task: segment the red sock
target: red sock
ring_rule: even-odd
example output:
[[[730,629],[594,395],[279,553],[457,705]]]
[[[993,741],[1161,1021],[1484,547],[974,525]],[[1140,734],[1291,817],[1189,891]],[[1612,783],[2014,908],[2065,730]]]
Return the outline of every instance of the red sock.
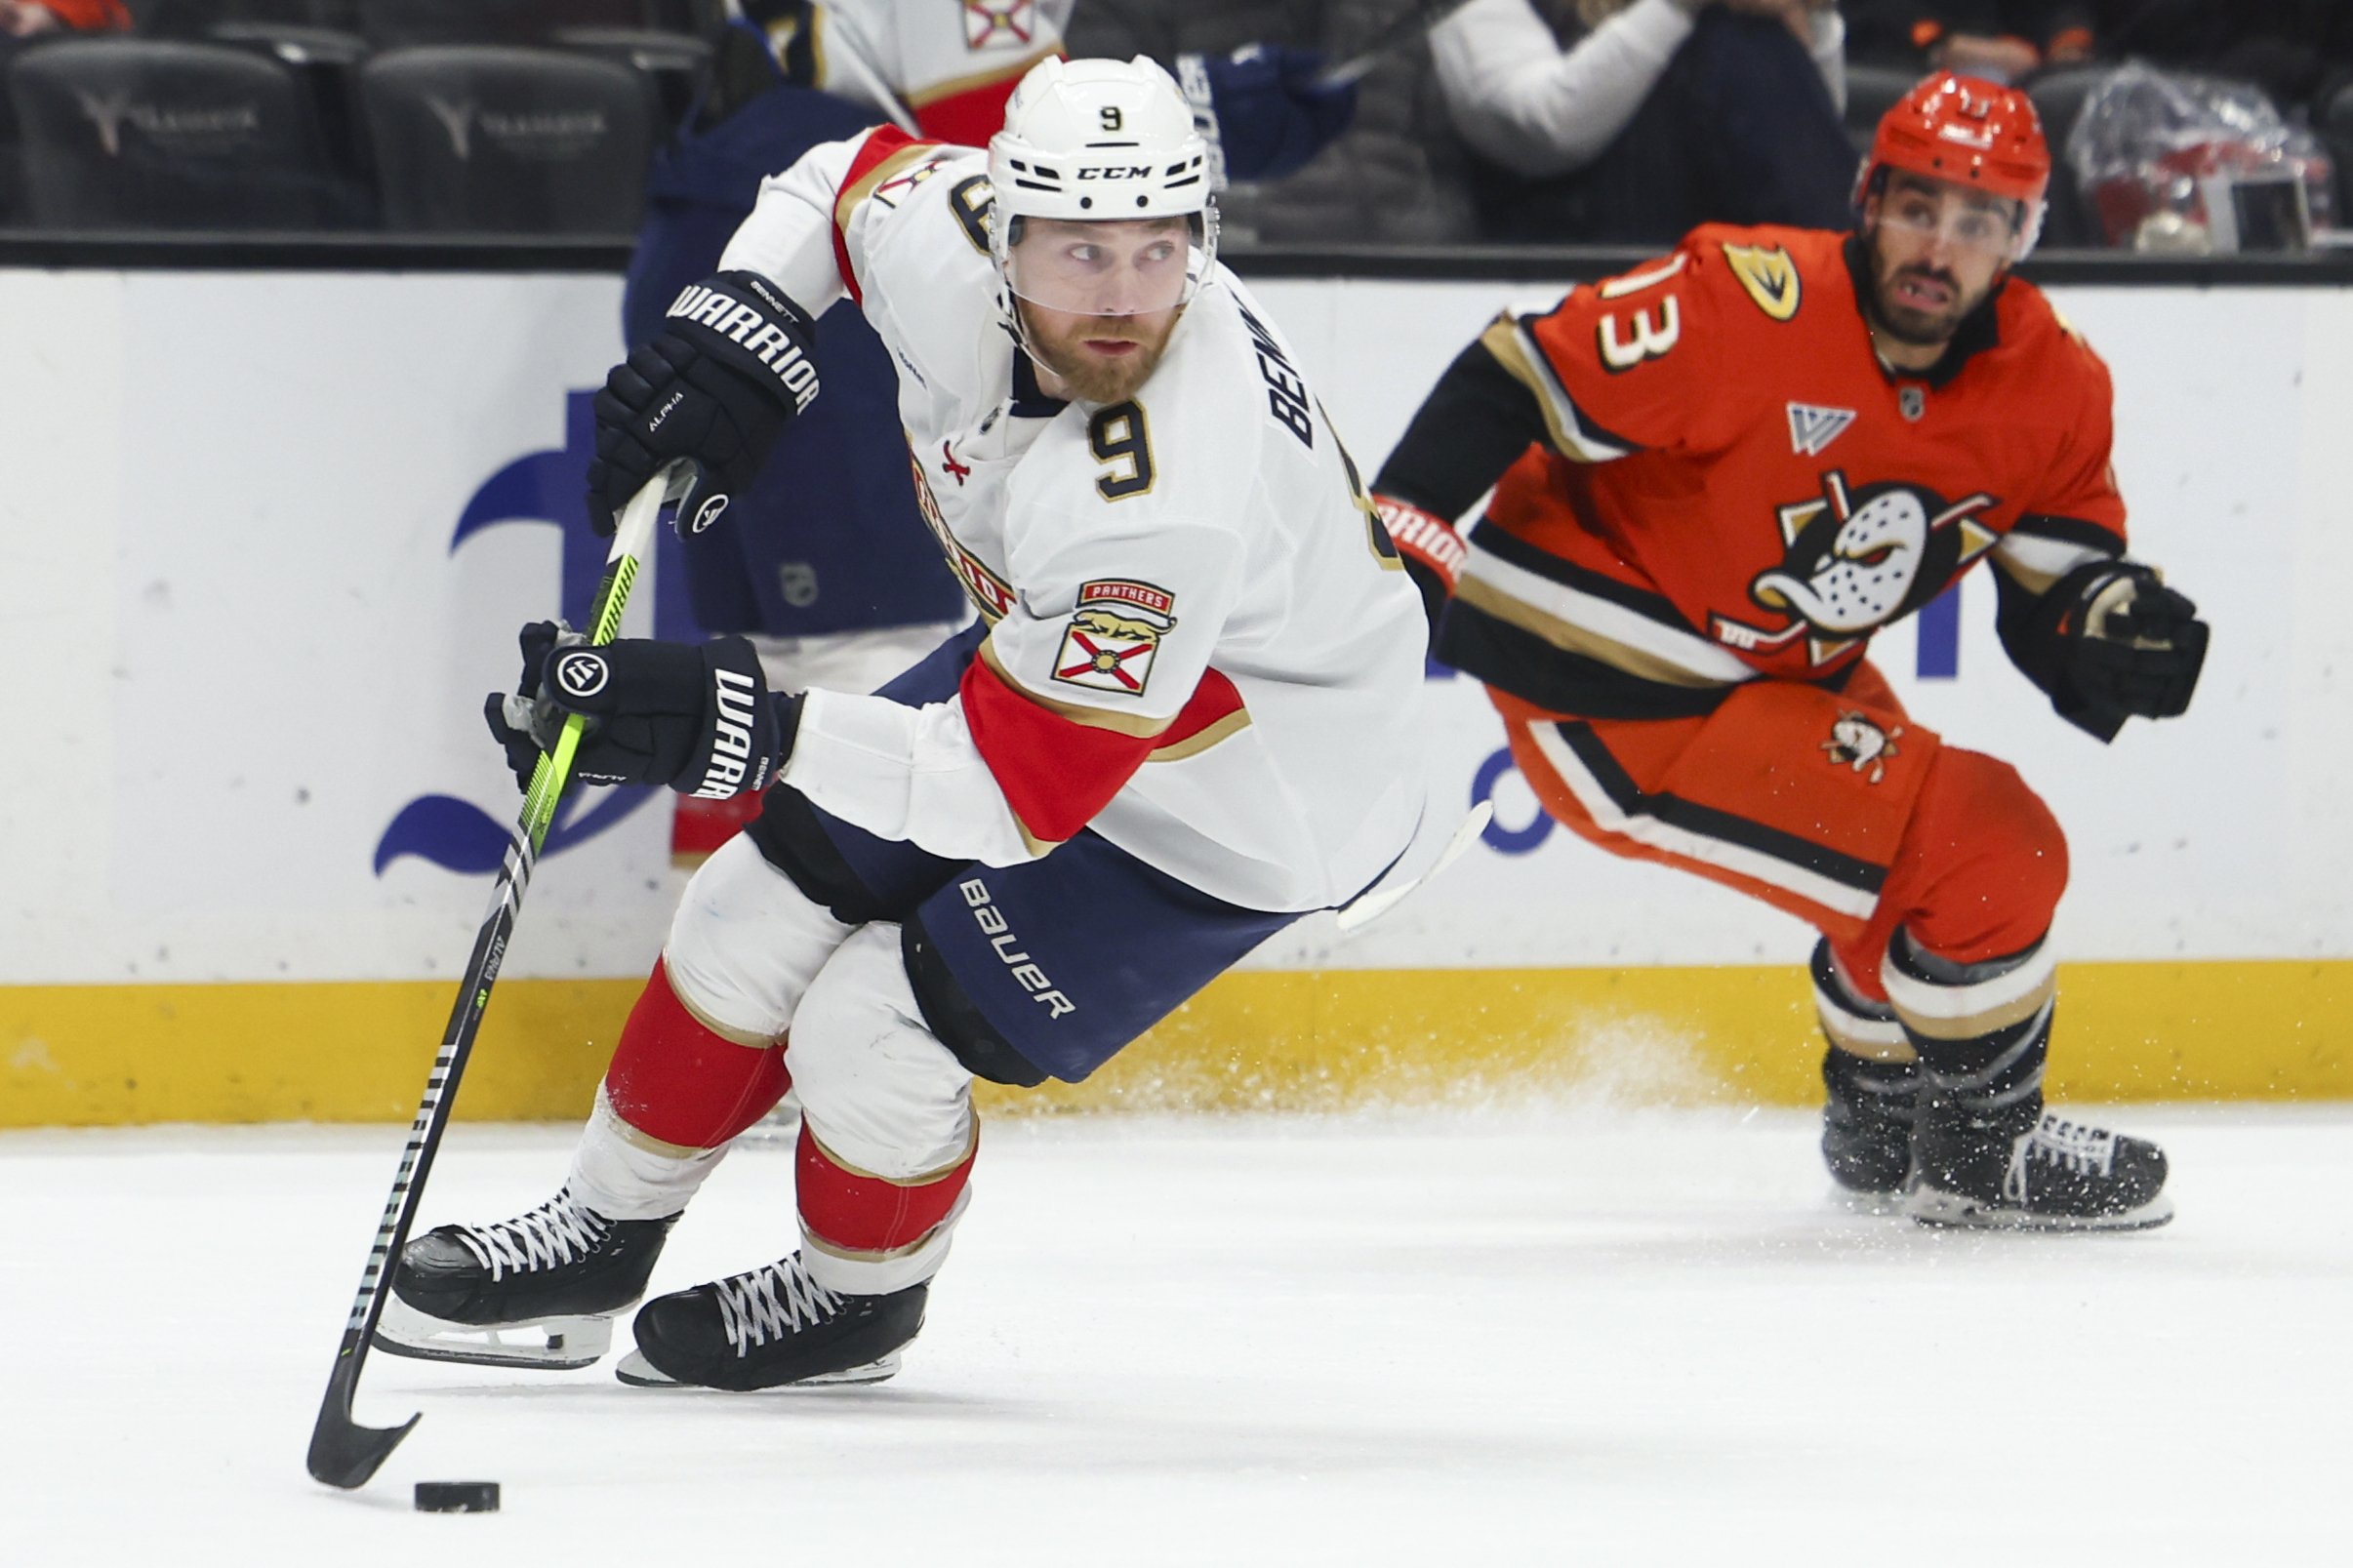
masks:
[[[677,997],[659,959],[629,1019],[604,1082],[610,1105],[628,1125],[661,1142],[695,1148],[714,1148],[751,1126],[774,1107],[791,1084],[779,1046],[750,1047],[725,1038],[695,1018]]]
[[[797,1150],[797,1190],[799,1214],[806,1228],[832,1248],[847,1253],[887,1253],[916,1242],[946,1219],[966,1185],[977,1151],[977,1130],[974,1147],[947,1173],[917,1185],[851,1171],[821,1147],[804,1120]]]

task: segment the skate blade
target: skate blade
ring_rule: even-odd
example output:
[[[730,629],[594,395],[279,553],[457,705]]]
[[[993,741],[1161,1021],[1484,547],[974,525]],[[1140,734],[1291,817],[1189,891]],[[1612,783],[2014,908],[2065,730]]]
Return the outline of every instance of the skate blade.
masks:
[[[779,1388],[801,1388],[817,1387],[876,1384],[895,1376],[901,1369],[901,1355],[895,1351],[872,1363],[775,1386]],[[668,1388],[700,1387],[680,1383],[660,1372],[637,1350],[631,1350],[617,1365],[615,1375],[618,1381],[630,1387]]]
[[[1900,1210],[1922,1226],[1945,1228],[1996,1229],[2040,1232],[2133,1231],[2160,1227],[2175,1218],[2171,1195],[2163,1191],[2138,1208],[2108,1216],[2080,1216],[2035,1213],[2015,1207],[1985,1203],[1924,1186],[1903,1195]]]
[[[1902,1193],[1895,1191],[1869,1191],[1846,1187],[1834,1184],[1830,1196],[1833,1207],[1852,1214],[1875,1217],[1896,1216],[1903,1212]]]
[[[510,1324],[477,1326],[431,1317],[393,1295],[388,1297],[372,1344],[388,1354],[424,1360],[546,1370],[576,1370],[592,1365],[608,1351],[613,1331],[609,1316],[554,1316]]]

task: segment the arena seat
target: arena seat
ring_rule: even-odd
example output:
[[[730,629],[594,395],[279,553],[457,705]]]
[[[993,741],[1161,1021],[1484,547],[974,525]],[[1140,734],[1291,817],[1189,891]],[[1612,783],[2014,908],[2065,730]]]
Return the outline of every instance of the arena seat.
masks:
[[[639,225],[650,146],[647,96],[637,76],[626,66],[573,53],[499,46],[439,46],[391,51],[373,58],[361,69],[361,89],[385,227],[410,231],[629,234]]]
[[[2096,216],[2083,196],[2068,150],[2070,137],[2089,96],[2114,68],[2105,64],[2052,71],[2028,81],[2027,91],[2036,107],[2053,161],[2043,243],[2053,248],[2102,248],[2107,242]]]
[[[303,86],[283,62],[240,49],[201,43],[111,38],[61,41],[21,54],[9,70],[9,87],[22,138],[28,214],[32,222],[52,228],[304,229],[350,220]]]
[[[707,41],[687,34],[631,28],[570,27],[556,30],[550,37],[556,45],[627,65],[638,74],[649,95],[649,107],[658,136],[667,139],[682,123],[710,79],[714,51]]]
[[[2333,225],[2340,229],[2353,226],[2353,83],[2347,83],[2330,92],[2324,101],[2315,106],[2314,125],[2333,165],[2335,207]]]
[[[560,27],[583,26],[629,28],[662,24],[652,13],[669,7],[649,7],[646,0],[357,0],[361,31],[380,49],[454,43],[534,42]]]
[[[358,67],[369,52],[361,36],[345,30],[267,20],[238,20],[214,22],[205,32],[209,41],[267,55],[283,62],[302,84],[328,161],[345,183],[354,215],[373,214],[372,172],[358,106]]]
[[[1880,121],[1920,80],[1919,74],[1904,68],[1882,65],[1849,63],[1846,68],[1846,101],[1843,124],[1859,154],[1868,154]]]

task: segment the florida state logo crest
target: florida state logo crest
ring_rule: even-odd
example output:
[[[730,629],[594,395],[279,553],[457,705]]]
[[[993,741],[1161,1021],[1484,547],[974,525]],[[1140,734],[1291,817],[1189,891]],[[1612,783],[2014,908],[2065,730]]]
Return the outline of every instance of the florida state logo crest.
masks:
[[[1843,471],[1826,472],[1819,497],[1778,507],[1775,513],[1784,546],[1783,560],[1751,580],[1749,594],[1758,606],[1784,614],[1790,623],[1777,630],[1759,627],[1721,614],[1713,618],[1712,634],[1728,646],[1751,652],[1776,650],[1806,636],[1810,663],[1821,664],[1838,657],[1880,626],[1914,611],[1935,596],[1961,569],[1998,543],[2000,536],[1979,519],[1998,500],[1982,491],[1952,503],[1926,488],[1897,480],[1849,488]]]

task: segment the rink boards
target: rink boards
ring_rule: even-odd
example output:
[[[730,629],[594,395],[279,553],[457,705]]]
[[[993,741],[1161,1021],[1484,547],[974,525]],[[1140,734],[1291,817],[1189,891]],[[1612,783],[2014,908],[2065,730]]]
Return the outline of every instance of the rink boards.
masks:
[[[398,1119],[412,1105],[489,885],[481,858],[513,811],[513,786],[480,730],[480,695],[512,676],[514,626],[581,594],[596,561],[571,495],[586,455],[580,410],[617,352],[618,281],[604,276],[0,271],[0,375],[18,393],[0,440],[0,660],[9,676],[0,785],[0,1125],[173,1120]],[[2213,654],[2193,714],[2100,746],[2055,720],[1993,641],[1989,583],[1967,584],[1957,622],[1884,635],[1877,656],[1921,723],[2016,763],[2068,826],[2075,875],[2055,938],[2067,959],[2054,1082],[2104,1099],[2353,1096],[2353,297],[2337,289],[2080,287],[2051,292],[2117,373],[2119,469],[2136,543],[2216,624]],[[1703,883],[1605,857],[1541,823],[1474,684],[1440,677],[1426,684],[1433,795],[1447,818],[1491,793],[1499,823],[1457,868],[1353,941],[1304,921],[1084,1086],[1024,1104],[1234,1107],[1595,1093],[1639,1100],[1801,1103],[1813,1093],[1803,927]],[[488,1118],[578,1111],[675,901],[665,802],[591,801],[534,886],[460,1113]],[[1297,281],[1257,286],[1363,467],[1375,467],[1431,380],[1500,303],[1558,292],[1506,284]],[[633,632],[679,632],[678,611],[641,593]]]

